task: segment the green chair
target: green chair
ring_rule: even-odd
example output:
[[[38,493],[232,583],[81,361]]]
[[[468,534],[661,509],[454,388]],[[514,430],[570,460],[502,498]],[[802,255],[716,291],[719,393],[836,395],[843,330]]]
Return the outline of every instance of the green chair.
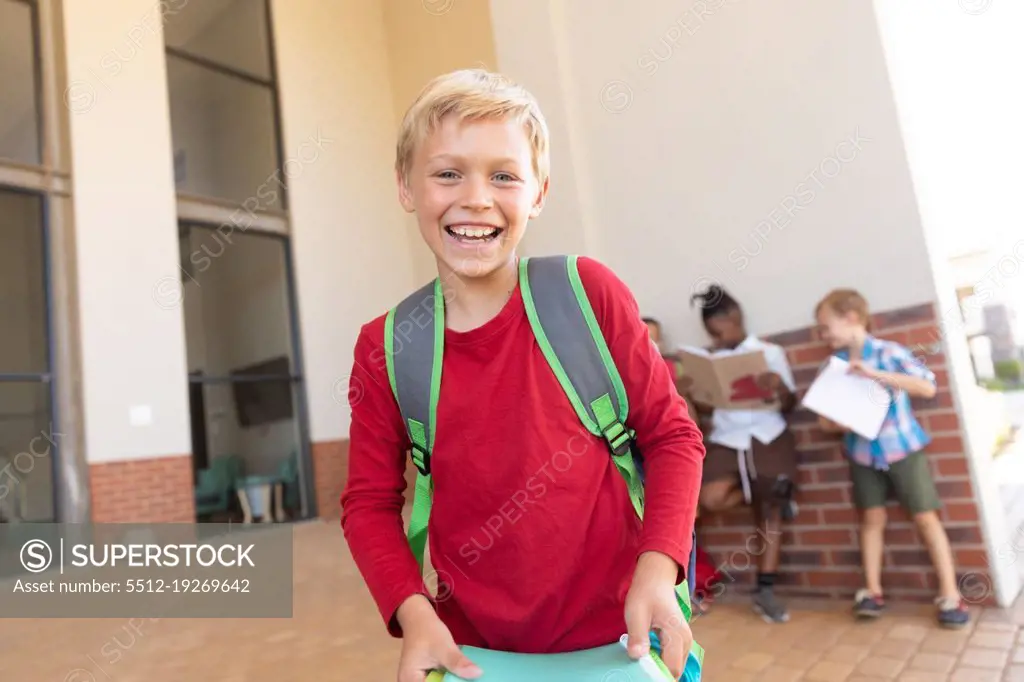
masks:
[[[211,459],[209,468],[198,470],[195,491],[196,515],[206,515],[218,512],[225,512],[229,511],[236,481],[243,475],[244,463],[237,455],[227,455]]]
[[[279,464],[277,474],[279,481],[284,487],[283,501],[285,509],[292,510],[300,508],[301,505],[299,483],[299,474],[297,456],[294,450],[290,456]]]

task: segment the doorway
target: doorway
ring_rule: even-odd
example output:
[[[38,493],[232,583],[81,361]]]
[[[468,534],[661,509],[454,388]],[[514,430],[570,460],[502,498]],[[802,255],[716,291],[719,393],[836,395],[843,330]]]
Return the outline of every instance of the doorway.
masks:
[[[289,240],[285,235],[252,231],[226,233],[204,223],[180,224],[181,269],[188,363],[188,374],[197,514],[201,520],[274,521],[309,519],[316,509],[309,442]]]
[[[35,193],[0,187],[0,331],[0,431],[0,522],[53,522],[56,518],[55,480],[58,433],[54,418],[54,383],[50,319],[49,265],[44,196]]]

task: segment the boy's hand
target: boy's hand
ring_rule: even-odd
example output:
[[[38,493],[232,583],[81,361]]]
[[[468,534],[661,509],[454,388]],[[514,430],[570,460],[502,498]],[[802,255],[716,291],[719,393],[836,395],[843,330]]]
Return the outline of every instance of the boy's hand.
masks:
[[[628,638],[628,651],[631,658],[636,659],[648,653],[650,648],[649,633],[652,629],[658,634],[662,647],[661,658],[676,679],[682,675],[693,640],[691,630],[676,600],[675,583],[679,568],[675,560],[659,552],[645,552],[640,556],[625,603],[625,616]]]
[[[398,669],[397,682],[424,682],[428,673],[437,669],[445,670],[465,679],[478,679],[483,672],[465,656],[455,643],[450,632],[437,615],[428,601],[420,594],[406,600],[399,608],[397,616],[403,630],[403,643]]]
[[[849,363],[848,372],[876,380],[879,378],[880,374],[877,370],[867,365],[861,360],[853,360]]]

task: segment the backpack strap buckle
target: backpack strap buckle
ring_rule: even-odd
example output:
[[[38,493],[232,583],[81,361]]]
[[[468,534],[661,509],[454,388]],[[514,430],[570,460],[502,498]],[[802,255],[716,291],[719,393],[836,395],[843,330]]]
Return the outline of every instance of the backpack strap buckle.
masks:
[[[431,456],[429,452],[413,441],[411,451],[411,458],[413,463],[421,475],[425,476],[429,476],[431,472],[430,462]]]
[[[622,456],[628,453],[635,437],[635,433],[627,429],[620,421],[616,419],[606,426],[602,431],[602,433],[607,441],[613,454],[617,456]]]

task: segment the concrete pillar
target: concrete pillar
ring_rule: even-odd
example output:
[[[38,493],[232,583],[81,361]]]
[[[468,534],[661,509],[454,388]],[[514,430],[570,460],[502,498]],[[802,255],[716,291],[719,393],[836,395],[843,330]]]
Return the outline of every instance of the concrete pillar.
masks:
[[[91,470],[93,520],[186,521],[193,520],[189,417],[172,152],[162,25],[164,12],[175,11],[179,3],[155,3],[150,0],[107,0],[101,3],[66,0],[63,4],[67,87],[63,101],[70,111],[70,144],[74,184],[72,194],[79,321],[85,447]]]

